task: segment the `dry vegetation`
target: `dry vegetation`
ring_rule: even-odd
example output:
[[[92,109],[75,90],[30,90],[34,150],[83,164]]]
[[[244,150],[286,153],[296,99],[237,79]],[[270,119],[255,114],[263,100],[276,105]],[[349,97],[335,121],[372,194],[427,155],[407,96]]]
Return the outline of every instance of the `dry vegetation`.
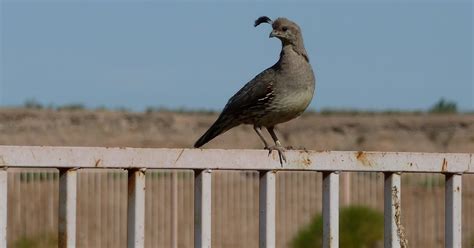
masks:
[[[8,145],[105,146],[150,147],[191,147],[194,142],[212,123],[217,117],[216,113],[153,111],[139,113],[119,111],[65,110],[31,109],[9,108],[11,109],[0,109],[0,144]],[[369,150],[392,151],[445,152],[474,152],[474,114],[371,114],[367,113],[325,114],[308,113],[295,120],[280,125],[278,130],[284,145],[315,150]],[[209,143],[205,148],[250,148],[261,149],[262,145],[251,126],[241,126],[227,132]]]

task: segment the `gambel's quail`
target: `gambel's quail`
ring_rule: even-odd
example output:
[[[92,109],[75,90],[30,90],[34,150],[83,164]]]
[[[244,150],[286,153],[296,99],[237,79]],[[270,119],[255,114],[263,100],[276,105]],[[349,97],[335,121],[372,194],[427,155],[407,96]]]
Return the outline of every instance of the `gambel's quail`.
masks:
[[[315,79],[303,41],[300,27],[295,23],[285,18],[279,18],[274,21],[264,16],[256,19],[254,27],[264,22],[271,24],[273,29],[270,34],[270,38],[275,37],[281,40],[282,46],[278,62],[258,75],[249,82],[233,96],[229,100],[219,117],[204,135],[195,143],[194,147],[198,148],[217,136],[240,124],[251,124],[264,144],[264,149],[268,149],[270,154],[273,149],[278,151],[281,165],[286,159],[284,153],[285,149],[281,144],[276,135],[274,129],[275,125],[294,119],[303,113],[310,103],[313,97],[315,86]],[[275,142],[275,146],[270,146],[264,138],[261,131],[262,126],[266,128]]]

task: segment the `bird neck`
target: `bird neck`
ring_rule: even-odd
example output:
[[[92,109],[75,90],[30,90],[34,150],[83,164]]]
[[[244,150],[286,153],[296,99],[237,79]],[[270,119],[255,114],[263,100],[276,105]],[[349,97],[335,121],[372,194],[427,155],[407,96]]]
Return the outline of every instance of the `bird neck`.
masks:
[[[280,55],[280,60],[283,62],[293,54],[295,53],[299,56],[302,56],[309,64],[309,59],[306,51],[302,42],[302,41],[295,44],[282,42],[282,49]]]

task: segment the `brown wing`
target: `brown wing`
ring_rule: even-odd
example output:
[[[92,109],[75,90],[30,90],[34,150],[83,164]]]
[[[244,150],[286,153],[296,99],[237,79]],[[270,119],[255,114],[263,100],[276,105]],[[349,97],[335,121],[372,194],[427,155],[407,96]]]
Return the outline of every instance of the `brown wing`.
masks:
[[[275,76],[275,72],[273,68],[269,68],[258,75],[249,82],[233,96],[229,100],[221,114],[222,115],[231,115],[237,118],[244,118],[244,119],[256,117],[259,115],[265,114],[268,104],[272,102],[273,96],[273,89],[272,89]]]

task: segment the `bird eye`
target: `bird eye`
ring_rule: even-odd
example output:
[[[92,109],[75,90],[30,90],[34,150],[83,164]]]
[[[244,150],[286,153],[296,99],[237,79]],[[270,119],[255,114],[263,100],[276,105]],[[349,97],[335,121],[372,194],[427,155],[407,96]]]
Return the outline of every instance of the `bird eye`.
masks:
[[[286,27],[282,27],[282,31],[286,32],[288,29],[288,27],[284,26]]]

